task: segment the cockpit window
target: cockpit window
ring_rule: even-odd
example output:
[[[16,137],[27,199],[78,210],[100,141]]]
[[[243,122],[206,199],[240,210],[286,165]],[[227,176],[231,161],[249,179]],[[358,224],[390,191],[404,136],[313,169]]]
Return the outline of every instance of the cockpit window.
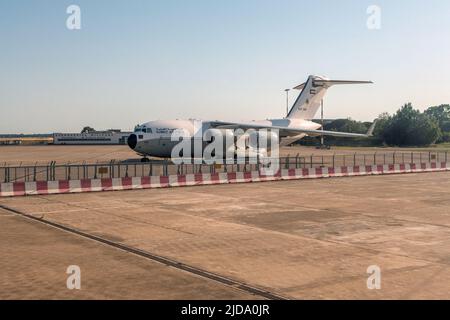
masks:
[[[150,128],[143,127],[139,126],[137,126],[134,128],[134,132],[141,132],[148,133],[152,133],[152,129]]]

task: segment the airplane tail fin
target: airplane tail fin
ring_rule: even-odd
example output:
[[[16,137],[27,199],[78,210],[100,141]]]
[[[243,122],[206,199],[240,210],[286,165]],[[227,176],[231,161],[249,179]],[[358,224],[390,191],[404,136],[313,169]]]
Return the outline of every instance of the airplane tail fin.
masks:
[[[293,88],[301,91],[295,102],[291,108],[287,116],[288,119],[299,119],[312,120],[321,104],[321,102],[328,88],[334,85],[345,84],[364,84],[373,83],[369,81],[335,80],[330,80],[326,78],[318,76],[309,76],[306,82]]]

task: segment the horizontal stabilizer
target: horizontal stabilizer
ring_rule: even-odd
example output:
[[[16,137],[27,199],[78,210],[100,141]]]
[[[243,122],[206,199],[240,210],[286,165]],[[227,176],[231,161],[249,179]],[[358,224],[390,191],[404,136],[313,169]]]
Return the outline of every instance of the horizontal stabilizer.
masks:
[[[306,82],[299,85],[293,88],[301,91],[286,117],[289,119],[297,119],[312,120],[318,109],[319,109],[323,98],[328,88],[334,85],[353,84],[370,84],[374,82],[370,81],[341,80],[332,80],[319,76],[309,76]]]
[[[346,80],[334,80],[318,79],[314,79],[313,82],[312,86],[315,87],[331,87],[332,85],[353,84],[373,84],[373,82],[371,81],[366,81]],[[306,82],[292,88],[298,90],[303,90],[306,84]]]

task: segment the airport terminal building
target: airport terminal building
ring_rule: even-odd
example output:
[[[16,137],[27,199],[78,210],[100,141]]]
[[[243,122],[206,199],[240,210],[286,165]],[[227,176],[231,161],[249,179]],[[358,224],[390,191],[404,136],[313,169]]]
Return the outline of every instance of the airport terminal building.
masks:
[[[110,130],[106,131],[98,131],[82,133],[53,133],[53,143],[57,145],[90,145],[109,144],[107,145],[125,144],[127,143],[127,139],[131,132],[123,132],[119,130]]]

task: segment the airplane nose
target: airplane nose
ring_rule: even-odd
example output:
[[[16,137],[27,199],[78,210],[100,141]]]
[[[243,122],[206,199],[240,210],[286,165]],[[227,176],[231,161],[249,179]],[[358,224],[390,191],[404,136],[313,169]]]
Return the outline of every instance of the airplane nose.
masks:
[[[127,140],[128,146],[132,149],[134,149],[136,147],[137,143],[137,136],[135,134],[131,134],[128,138]]]

